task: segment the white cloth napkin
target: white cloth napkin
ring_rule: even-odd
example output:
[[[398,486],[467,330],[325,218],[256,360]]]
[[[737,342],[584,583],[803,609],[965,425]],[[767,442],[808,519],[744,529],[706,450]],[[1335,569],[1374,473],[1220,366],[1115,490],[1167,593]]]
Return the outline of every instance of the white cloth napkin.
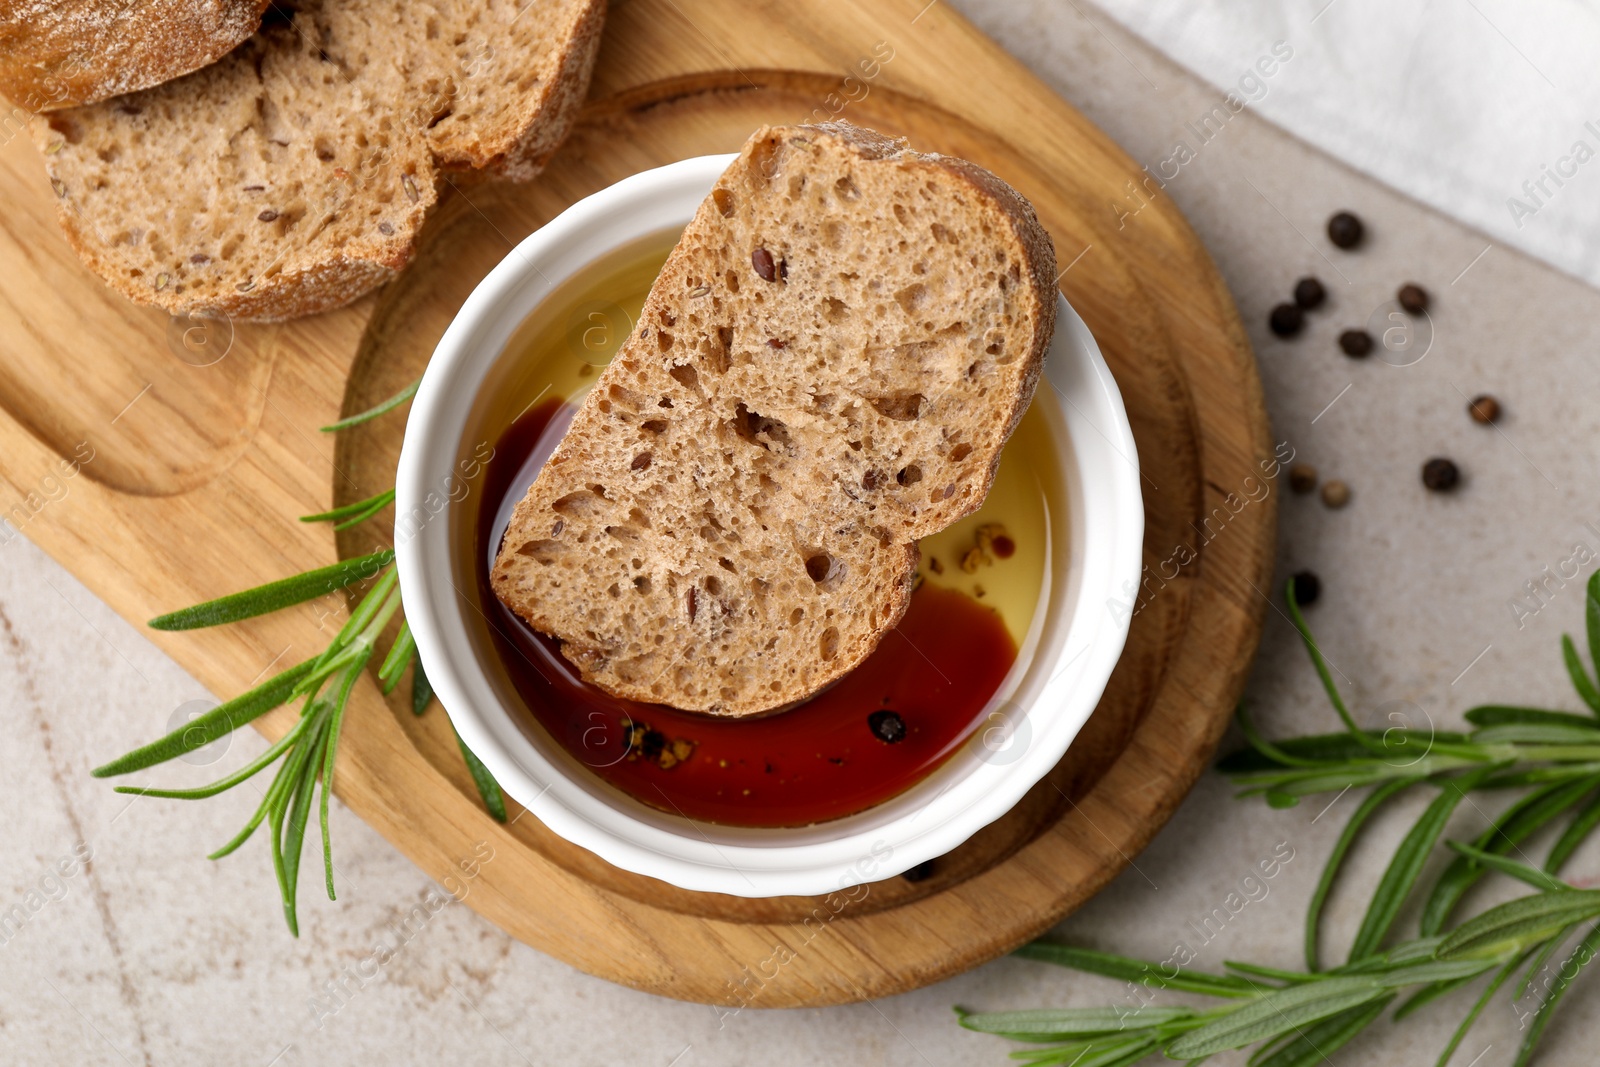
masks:
[[[1600,286],[1600,3],[1579,0],[1093,0],[1113,18],[1224,92],[1249,100],[1248,107],[1335,157],[1509,245]],[[1269,77],[1248,77],[1279,41],[1293,52]]]

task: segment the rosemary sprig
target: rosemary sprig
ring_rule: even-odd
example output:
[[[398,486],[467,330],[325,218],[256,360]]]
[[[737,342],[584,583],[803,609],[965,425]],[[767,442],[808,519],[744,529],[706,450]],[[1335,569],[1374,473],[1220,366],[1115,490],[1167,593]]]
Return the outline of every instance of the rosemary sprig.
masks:
[[[1288,611],[1343,731],[1273,742],[1262,736],[1241,707],[1238,721],[1248,746],[1218,763],[1245,796],[1261,796],[1273,807],[1292,807],[1305,795],[1372,787],[1346,823],[1312,895],[1305,924],[1306,970],[1297,972],[1229,961],[1227,974],[1206,974],[1058,944],[1035,942],[1017,954],[1157,989],[1185,991],[1227,1000],[1214,1010],[1137,1008],[959,1014],[963,1026],[1043,1046],[1011,1054],[1031,1064],[1125,1067],[1157,1054],[1192,1062],[1229,1049],[1257,1046],[1250,1067],[1313,1067],[1383,1015],[1403,988],[1416,991],[1392,1013],[1396,1021],[1493,973],[1436,1062],[1445,1067],[1496,992],[1521,971],[1517,997],[1579,928],[1589,926],[1535,1011],[1513,1064],[1526,1065],[1577,973],[1600,949],[1600,890],[1577,890],[1557,876],[1574,851],[1600,824],[1600,689],[1570,636],[1562,636],[1562,659],[1579,698],[1592,714],[1504,705],[1483,705],[1465,713],[1469,731],[1456,733],[1361,729],[1345,703],[1294,598],[1292,584],[1284,591]],[[1438,790],[1396,850],[1373,893],[1345,965],[1320,969],[1319,920],[1352,843],[1393,798],[1422,785]],[[1470,792],[1522,790],[1472,841],[1444,840],[1451,814]],[[1454,912],[1473,885],[1491,872],[1515,879],[1539,890],[1449,928]],[[1427,861],[1441,846],[1455,855],[1426,891],[1417,937],[1384,949],[1405,904],[1418,893]],[[1586,641],[1592,661],[1600,667],[1600,578],[1599,571],[1588,582],[1585,601]],[[1511,855],[1538,830],[1565,819],[1565,827],[1540,867]]]
[[[296,666],[162,738],[93,771],[99,778],[139,771],[184,754],[290,701],[302,700],[300,719],[277,741],[243,767],[204,787],[183,789],[119,785],[116,792],[169,799],[207,799],[249,780],[276,762],[279,767],[258,808],[239,834],[211,855],[215,859],[233,853],[265,820],[271,827],[274,866],[289,930],[298,935],[296,903],[299,865],[311,808],[320,786],[319,818],[328,897],[335,899],[328,821],[333,769],[344,715],[354,688],[371,659],[380,634],[401,607],[395,571],[386,567],[362,598],[348,622],[320,656]],[[227,598],[247,608],[256,602],[250,594],[269,604],[283,606],[283,582]],[[303,583],[297,603],[322,593],[319,583]],[[263,613],[251,609],[240,617]]]
[[[290,932],[298,935],[296,903],[299,864],[312,804],[317,803],[328,898],[335,899],[328,816],[334,768],[344,717],[353,689],[374,657],[379,637],[401,608],[396,571],[385,563],[343,627],[320,655],[289,669],[153,742],[95,769],[94,776],[107,777],[143,770],[194,750],[288,702],[301,701],[301,717],[287,733],[244,767],[204,787],[181,789],[119,785],[117,792],[171,799],[204,799],[232,789],[277,762],[280,766],[255,813],[238,835],[211,855],[216,860],[235,851],[266,820],[272,831],[274,867]],[[272,583],[175,614],[244,619],[324,594],[323,568],[317,581]],[[386,693],[396,688],[408,665],[413,668],[412,707],[417,715],[426,710],[432,695],[408,626],[403,621],[398,635],[377,672]],[[508,819],[499,784],[457,736],[457,741],[484,806],[499,822]],[[385,553],[374,553],[361,560],[381,559]],[[226,602],[229,610],[219,613],[214,606]]]
[[[1361,962],[1327,971],[1288,972],[1229,963],[1230,975],[1183,971],[1173,980],[1164,966],[1136,959],[1042,943],[1027,946],[1022,955],[1083,970],[1122,977],[1154,989],[1180,989],[1224,999],[1224,1004],[1209,1010],[1155,1006],[976,1013],[957,1010],[962,1027],[1047,1047],[1012,1054],[1033,1064],[1088,1064],[1124,1067],[1159,1053],[1171,1059],[1195,1061],[1228,1050],[1260,1046],[1249,1062],[1255,1067],[1297,1067],[1319,1063],[1381,1016],[1402,989],[1448,984],[1457,989],[1490,971],[1498,971],[1488,992],[1498,989],[1521,963],[1563,940],[1571,927],[1600,920],[1600,890],[1577,890],[1558,882],[1553,888],[1491,908],[1446,936],[1416,938]],[[1543,1031],[1575,968],[1586,958],[1584,946],[1600,942],[1599,922],[1562,972],[1567,981],[1546,1000],[1536,1027]],[[1539,1034],[1531,1031],[1519,1064],[1530,1054]],[[1466,1031],[1461,1029],[1439,1063],[1445,1063]],[[1481,1012],[1485,998],[1475,1007],[1467,1025]]]
[[[276,762],[278,768],[255,811],[237,835],[209,856],[217,860],[237,850],[265,821],[271,829],[273,865],[287,926],[298,937],[297,899],[299,867],[314,804],[317,810],[328,899],[336,899],[329,827],[329,807],[338,747],[351,694],[375,656],[380,636],[402,609],[393,549],[380,550],[160,616],[149,624],[159,630],[185,630],[224,624],[263,615],[365,582],[371,583],[340,630],[320,654],[273,677],[166,735],[92,771],[99,778],[141,771],[197,749],[287,703],[300,702],[300,717],[283,736],[243,767],[204,787],[180,789],[119,785],[118,792],[151,797],[194,800],[215,796],[251,779]],[[409,625],[402,620],[397,636],[376,671],[385,695],[396,689],[408,666],[412,668],[412,711],[421,716],[433,698]],[[508,818],[500,787],[480,760],[454,735],[478,792],[491,816],[503,823]],[[395,498],[392,488],[365,500],[301,519],[337,522],[335,529],[346,529],[377,514]],[[362,423],[398,406],[416,391],[416,383],[381,405],[324,429],[335,430]]]

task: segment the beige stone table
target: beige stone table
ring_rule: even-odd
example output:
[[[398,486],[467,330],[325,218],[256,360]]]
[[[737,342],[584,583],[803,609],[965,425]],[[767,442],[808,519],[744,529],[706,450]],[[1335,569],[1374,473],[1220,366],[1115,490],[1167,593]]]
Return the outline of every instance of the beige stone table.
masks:
[[[298,942],[286,936],[261,843],[220,864],[204,859],[247,815],[248,795],[190,805],[123,799],[87,775],[90,766],[162,731],[181,706],[208,694],[40,552],[20,539],[0,552],[0,912],[43,885],[45,903],[0,945],[0,1062],[8,1064],[627,1064],[638,1066],[1005,1063],[1005,1043],[958,1030],[949,1009],[1099,1004],[1124,995],[1117,985],[1010,958],[895,1000],[808,1012],[747,1011],[720,1022],[711,1010],[616,988],[540,955],[456,905],[443,909],[370,981],[357,970],[398,918],[437,889],[374,833],[336,805],[333,828],[345,893],[336,905],[308,896]],[[1573,704],[1558,662],[1558,635],[1581,622],[1581,588],[1549,586],[1548,606],[1520,623],[1508,603],[1581,542],[1600,551],[1600,295],[1345,169],[1246,112],[1231,119],[1166,187],[1210,248],[1252,331],[1277,437],[1354,493],[1343,511],[1289,496],[1281,509],[1280,575],[1311,567],[1325,590],[1311,616],[1355,703],[1374,724],[1394,709],[1447,726],[1470,703],[1492,699]],[[1210,775],[1134,867],[1058,932],[1081,943],[1162,958],[1182,939],[1213,969],[1230,957],[1294,966],[1303,904],[1352,798],[1281,812],[1231,800],[1226,784]],[[1156,55],[1086,3],[1069,0],[957,0],[959,6],[1142,161],[1155,166],[1222,96]],[[1272,732],[1330,727],[1333,720],[1286,622],[1273,613],[1248,695]],[[1338,329],[1361,324],[1408,279],[1434,293],[1434,340],[1425,360],[1404,368],[1346,360],[1334,346]],[[1337,1064],[1431,1064],[1459,1009],[1446,1004],[1336,1055]],[[1545,1065],[1594,1063],[1600,986],[1591,980],[1549,1038]],[[1324,280],[1331,300],[1298,340],[1279,342],[1265,330],[1266,312],[1307,272]],[[1195,931],[1262,857],[1294,856],[1245,909],[1202,939]],[[1508,1063],[1518,1034],[1512,1010],[1493,1006],[1456,1062]],[[1319,234],[1325,217],[1345,206],[1365,217],[1371,238],[1359,254],[1336,253]],[[1456,458],[1466,483],[1449,498],[1424,493],[1417,471],[1434,454]],[[1351,881],[1370,885],[1403,827],[1390,821],[1355,856]],[[1498,430],[1466,419],[1465,395],[1494,392],[1508,411]],[[1352,892],[1335,898],[1330,923],[1335,945],[1351,936],[1365,902]],[[253,734],[237,737],[210,769],[235,767],[262,745]],[[1573,869],[1600,876],[1600,853],[1588,851]],[[87,869],[74,858],[76,842],[93,851]]]

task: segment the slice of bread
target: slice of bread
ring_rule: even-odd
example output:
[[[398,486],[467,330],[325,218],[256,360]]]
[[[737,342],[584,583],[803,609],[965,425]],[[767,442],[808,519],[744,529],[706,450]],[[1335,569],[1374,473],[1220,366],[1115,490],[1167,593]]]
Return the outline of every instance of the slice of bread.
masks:
[[[269,320],[296,317],[344,305],[389,278],[412,259],[416,234],[435,198],[440,171],[479,170],[518,180],[535,176],[564,137],[585,95],[603,18],[605,0],[308,0],[287,20],[269,19],[260,33],[221,61],[173,82],[93,106],[51,113],[37,134],[68,237],[88,265],[129,298],[182,314]]]
[[[908,151],[903,143],[845,124],[761,128],[698,210],[653,286],[636,329],[587,395],[561,443],[515,510],[491,576],[496,595],[536,629],[555,636],[585,679],[619,696],[730,716],[759,714],[805,698],[856,667],[907,608],[918,556],[915,541],[978,509],[990,488],[1001,451],[1034,393],[1056,317],[1054,250],[1029,204],[1001,180],[969,162]]]
[[[270,0],[0,0],[0,93],[31,113],[85,104],[154,86],[198,69],[222,57],[254,33]]]

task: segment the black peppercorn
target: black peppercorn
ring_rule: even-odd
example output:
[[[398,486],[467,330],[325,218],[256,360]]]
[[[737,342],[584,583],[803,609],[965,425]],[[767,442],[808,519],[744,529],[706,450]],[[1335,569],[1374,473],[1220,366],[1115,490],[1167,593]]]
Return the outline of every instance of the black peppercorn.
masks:
[[[872,712],[868,717],[868,725],[873,735],[886,744],[895,744],[904,739],[907,733],[907,727],[902,717],[895,711],[885,709]]]
[[[1468,409],[1470,417],[1475,421],[1482,424],[1490,424],[1496,422],[1501,412],[1501,407],[1497,399],[1492,396],[1485,394],[1473,399],[1470,403]]]
[[[1294,304],[1283,303],[1274,307],[1269,316],[1269,326],[1273,333],[1281,337],[1289,337],[1298,333],[1303,326],[1304,316],[1300,307]]]
[[[1319,598],[1321,589],[1320,579],[1312,572],[1308,570],[1296,573],[1292,579],[1295,603],[1300,606],[1307,606],[1313,603]]]
[[[1461,473],[1455,463],[1447,458],[1434,458],[1427,461],[1422,470],[1422,479],[1425,486],[1431,491],[1444,492],[1454,489],[1459,483]]]
[[[1293,292],[1294,300],[1301,308],[1309,310],[1319,306],[1326,300],[1326,290],[1320,281],[1314,277],[1307,277],[1299,280],[1295,286]]]
[[[1361,358],[1369,355],[1374,346],[1374,341],[1370,333],[1362,329],[1344,330],[1340,335],[1338,341],[1341,350],[1348,356],[1355,358]]]
[[[1308,493],[1315,489],[1318,481],[1318,473],[1314,467],[1306,463],[1296,463],[1289,469],[1289,484],[1291,489],[1298,494]]]
[[[1427,292],[1421,287],[1413,283],[1408,283],[1400,288],[1397,294],[1397,300],[1404,310],[1413,315],[1420,315],[1428,309],[1429,299]]]
[[[658,731],[651,729],[646,729],[639,741],[640,753],[646,760],[652,760],[660,756],[667,746],[667,737]]]
[[[1332,216],[1327,223],[1327,234],[1332,243],[1343,249],[1351,249],[1360,244],[1364,235],[1364,226],[1358,217],[1348,211],[1341,211]]]

